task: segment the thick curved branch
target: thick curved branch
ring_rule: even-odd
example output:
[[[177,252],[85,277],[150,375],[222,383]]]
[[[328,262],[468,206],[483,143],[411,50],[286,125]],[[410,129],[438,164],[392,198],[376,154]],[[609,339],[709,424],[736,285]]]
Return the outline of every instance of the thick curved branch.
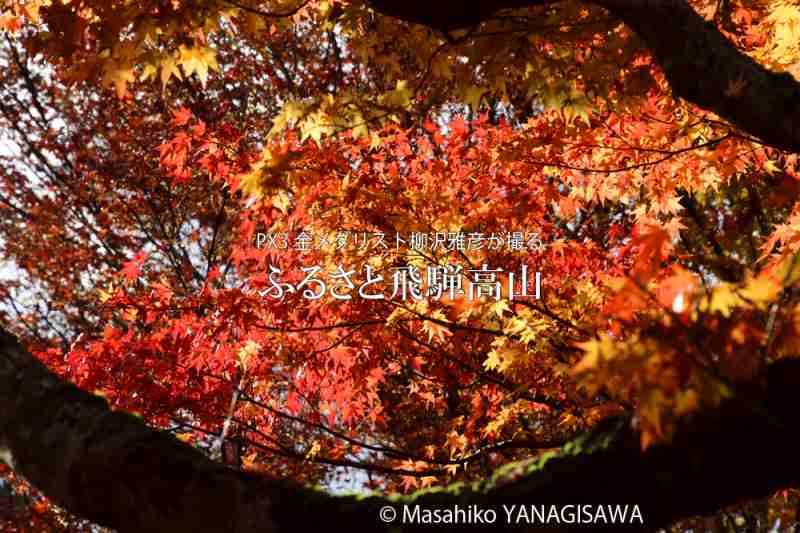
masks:
[[[584,0],[588,3],[606,8],[636,32],[649,48],[664,71],[675,94],[728,120],[737,127],[774,147],[792,152],[800,152],[800,84],[789,73],[773,73],[739,50],[710,23],[701,18],[685,0]],[[396,2],[389,0],[370,0],[370,4],[379,12],[446,32],[456,28],[472,25],[488,19],[498,10],[543,5],[543,0],[455,1],[426,2],[419,0]]]
[[[470,486],[457,485],[400,498],[330,496],[321,492],[243,473],[213,462],[197,450],[147,426],[131,414],[111,411],[105,401],[61,380],[21,347],[13,336],[0,329],[0,456],[52,499],[77,514],[120,531],[263,532],[309,530],[343,531],[389,531],[390,526],[378,520],[378,510],[385,505],[393,505],[402,519],[404,506],[420,505],[424,509],[476,506],[497,511],[498,519],[493,525],[470,530],[512,531],[568,530],[581,524],[554,523],[509,528],[502,505],[548,505],[605,504],[638,505],[645,523],[615,524],[614,530],[649,530],[697,513],[707,513],[742,499],[762,496],[800,482],[800,462],[795,451],[800,415],[794,405],[796,387],[800,382],[800,359],[775,363],[761,381],[740,388],[732,401],[679,427],[675,441],[640,451],[638,437],[627,418],[613,419],[567,445],[559,453],[506,468],[490,479]],[[391,531],[430,531],[431,524],[405,524],[396,520]],[[460,531],[462,525],[436,528],[440,531]]]

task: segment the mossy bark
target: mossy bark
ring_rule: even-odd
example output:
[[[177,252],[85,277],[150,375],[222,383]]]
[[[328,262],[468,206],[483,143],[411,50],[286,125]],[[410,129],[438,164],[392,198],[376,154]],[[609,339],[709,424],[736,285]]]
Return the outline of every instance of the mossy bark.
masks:
[[[334,497],[319,491],[240,472],[213,462],[193,448],[147,426],[136,416],[110,410],[105,400],[80,390],[53,374],[18,344],[14,337],[0,329],[0,450],[14,469],[71,512],[122,532],[168,531],[172,532],[423,531],[563,531],[586,528],[586,524],[507,525],[502,505],[639,505],[644,523],[614,524],[613,530],[649,530],[694,514],[715,512],[719,507],[744,499],[764,496],[784,487],[799,486],[800,466],[796,446],[799,423],[795,400],[800,377],[800,359],[777,362],[758,381],[739,388],[735,397],[718,409],[697,417],[678,428],[674,441],[640,450],[638,437],[628,418],[611,419],[567,445],[561,451],[502,468],[491,478],[472,484],[457,484],[404,496],[359,495]],[[459,525],[402,524],[403,505],[419,505],[426,509],[476,506],[495,509],[499,516],[495,524]],[[399,518],[389,525],[379,519],[380,509],[388,504],[395,508]]]

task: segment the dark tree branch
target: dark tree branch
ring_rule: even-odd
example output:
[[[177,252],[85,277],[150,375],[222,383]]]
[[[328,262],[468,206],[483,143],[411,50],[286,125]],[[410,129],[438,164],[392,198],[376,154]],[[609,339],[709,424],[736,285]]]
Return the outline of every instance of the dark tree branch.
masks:
[[[738,387],[735,397],[720,408],[705,413],[677,428],[675,440],[640,451],[638,435],[627,418],[610,419],[553,455],[506,467],[491,478],[471,486],[457,485],[390,500],[377,496],[339,497],[240,472],[209,460],[201,452],[149,427],[131,414],[110,410],[105,400],[85,392],[55,376],[4,331],[0,330],[0,456],[52,499],[77,514],[120,531],[222,532],[325,531],[430,531],[431,524],[411,525],[395,521],[393,530],[377,518],[380,507],[392,504],[402,518],[403,505],[451,509],[456,505],[496,509],[499,518],[495,524],[469,529],[473,531],[535,531],[548,529],[540,525],[508,528],[501,505],[638,504],[645,524],[613,525],[614,530],[649,530],[695,514],[712,512],[724,505],[799,484],[800,464],[796,451],[800,416],[794,402],[800,378],[800,360],[785,360],[772,365],[759,381]],[[550,530],[566,531],[581,524],[550,524]],[[436,531],[462,531],[460,525],[437,527]]]
[[[384,14],[410,22],[418,23],[445,32],[474,25],[490,18],[497,11],[502,9],[528,7],[547,4],[548,0],[507,0],[493,1],[479,0],[428,2],[417,0],[399,2],[394,0],[370,0],[370,4],[378,11]]]
[[[666,74],[675,94],[728,120],[742,130],[761,139],[770,146],[792,152],[800,152],[800,84],[789,74],[770,71],[739,50],[714,27],[713,23],[705,20],[694,11],[686,0],[584,0],[589,4],[604,7],[634,30],[647,45]],[[500,9],[538,6],[547,3],[542,0],[454,1],[427,2],[420,0],[393,1],[389,0],[371,0],[370,4],[379,12],[410,22],[419,23],[444,32],[473,25],[489,19]]]

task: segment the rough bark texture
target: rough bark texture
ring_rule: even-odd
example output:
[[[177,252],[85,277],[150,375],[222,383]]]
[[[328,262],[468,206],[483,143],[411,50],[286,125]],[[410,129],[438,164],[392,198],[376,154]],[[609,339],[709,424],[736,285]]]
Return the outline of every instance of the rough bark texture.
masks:
[[[104,400],[78,389],[55,376],[19,345],[14,337],[0,329],[0,455],[44,493],[74,513],[123,532],[168,531],[172,532],[375,531],[399,532],[418,531],[562,531],[587,527],[576,523],[509,527],[501,506],[513,504],[624,504],[640,506],[644,524],[605,526],[614,530],[649,530],[697,513],[708,513],[745,498],[764,496],[781,488],[799,485],[800,465],[796,450],[799,416],[794,399],[800,379],[800,360],[783,361],[772,365],[760,381],[740,388],[733,400],[717,410],[706,413],[679,428],[675,441],[640,452],[637,435],[627,418],[613,419],[564,447],[559,453],[502,469],[492,478],[473,485],[454,485],[401,498],[365,497],[331,497],[321,492],[241,473],[210,461],[199,452],[164,433],[148,428],[138,417],[110,410]],[[497,523],[462,526],[401,524],[405,506],[451,509],[456,505],[496,510]],[[400,517],[391,525],[379,520],[379,508],[392,504]]]
[[[621,19],[642,38],[666,73],[675,94],[728,120],[743,131],[774,147],[792,152],[800,151],[800,84],[789,74],[771,72],[740,51],[711,24],[698,15],[685,0],[585,0],[587,4],[603,6]],[[446,31],[475,24],[492,16],[497,10],[545,4],[542,0],[454,1],[425,2],[420,0],[396,2],[389,0],[371,0],[370,4],[379,12],[411,22],[423,24],[435,29]],[[740,92],[730,91],[732,82],[743,86]]]

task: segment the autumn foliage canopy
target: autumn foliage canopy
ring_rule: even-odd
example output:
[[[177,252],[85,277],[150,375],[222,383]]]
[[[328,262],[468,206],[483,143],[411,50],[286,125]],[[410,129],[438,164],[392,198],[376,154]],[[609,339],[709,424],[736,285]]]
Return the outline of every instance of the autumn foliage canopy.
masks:
[[[390,16],[392,11],[363,1],[46,1],[6,2],[0,21],[7,35],[0,50],[0,250],[8,265],[0,285],[3,319],[48,366],[69,380],[236,467],[298,482],[402,492],[485,476],[502,464],[557,448],[611,415],[635,414],[643,449],[669,440],[677,424],[718,405],[774,361],[798,355],[800,315],[795,287],[800,280],[800,167],[794,154],[675,94],[658,60],[627,25],[595,3],[568,1],[504,10],[448,32]],[[785,0],[692,0],[691,7],[744,54],[773,71],[800,77],[800,4]],[[744,101],[748,80],[725,79],[725,97]],[[463,274],[461,292],[434,283],[459,268]]]

